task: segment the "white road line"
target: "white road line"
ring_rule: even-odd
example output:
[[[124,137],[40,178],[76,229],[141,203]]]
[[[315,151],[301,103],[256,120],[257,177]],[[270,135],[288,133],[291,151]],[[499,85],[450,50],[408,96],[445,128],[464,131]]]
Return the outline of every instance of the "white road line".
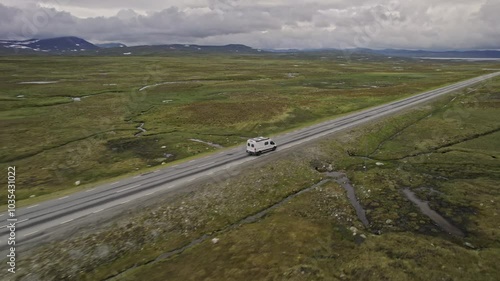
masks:
[[[90,192],[96,189],[94,188],[92,189],[86,190],[86,192]]]
[[[126,191],[140,186],[142,185],[136,185],[125,189],[122,189],[115,192],[118,193]]]
[[[16,224],[18,224],[29,220],[29,218],[27,219],[25,219],[17,222]]]
[[[0,226],[0,229],[8,226],[6,225],[2,225],[4,226]]]
[[[70,196],[66,196],[62,197],[57,199],[57,200],[61,200],[69,197]]]
[[[98,213],[105,210],[106,209],[100,209],[99,210],[92,212],[95,213],[93,214]]]
[[[24,237],[32,235],[37,233],[40,231],[35,231],[24,235]]]
[[[71,219],[60,223],[60,225],[73,221],[75,219]]]
[[[29,209],[39,206],[39,204],[38,204],[31,206],[27,207],[27,209]]]
[[[124,201],[119,204],[125,204],[131,201],[132,200],[126,200],[128,201]]]
[[[152,191],[154,192],[151,192],[145,195],[146,196],[152,195],[152,194],[156,193],[156,191]]]

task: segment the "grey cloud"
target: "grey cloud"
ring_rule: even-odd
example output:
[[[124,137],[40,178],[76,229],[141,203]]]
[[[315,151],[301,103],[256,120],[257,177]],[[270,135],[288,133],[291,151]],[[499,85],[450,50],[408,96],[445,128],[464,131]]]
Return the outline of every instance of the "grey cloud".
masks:
[[[424,0],[420,1],[328,0],[257,0],[252,2],[239,0],[199,0],[179,1],[169,0],[165,2],[146,0],[142,2],[127,0],[118,2],[90,0],[73,5],[85,8],[98,7],[116,9],[115,16],[84,18],[78,18],[68,12],[37,6],[33,4],[21,8],[11,7],[0,4],[0,38],[15,37],[29,38],[68,35],[79,36],[94,42],[119,41],[129,44],[185,43],[212,44],[243,43],[251,46],[265,48],[325,48],[329,47],[416,48],[500,48],[499,16],[500,2],[493,0],[479,2],[443,0],[439,1]],[[59,1],[63,8],[76,1],[52,0]],[[37,0],[22,0],[23,4]],[[148,14],[137,13],[140,9]]]

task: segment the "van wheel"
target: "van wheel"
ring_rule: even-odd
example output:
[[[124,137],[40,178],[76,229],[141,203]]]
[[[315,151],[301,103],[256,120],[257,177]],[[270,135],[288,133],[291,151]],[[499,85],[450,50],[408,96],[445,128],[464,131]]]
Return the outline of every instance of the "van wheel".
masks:
[[[272,151],[274,151],[278,148],[276,146],[272,148]]]
[[[257,156],[261,155],[261,151],[259,151],[257,152],[256,153]]]

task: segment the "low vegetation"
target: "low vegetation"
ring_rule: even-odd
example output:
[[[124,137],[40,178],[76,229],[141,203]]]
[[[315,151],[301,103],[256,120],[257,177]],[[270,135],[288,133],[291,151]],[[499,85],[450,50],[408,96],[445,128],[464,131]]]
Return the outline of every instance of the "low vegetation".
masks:
[[[150,280],[497,280],[500,273],[500,232],[498,228],[498,211],[500,207],[499,129],[500,119],[500,78],[443,98],[431,104],[423,105],[406,113],[334,135],[315,144],[290,152],[275,152],[275,157],[250,168],[227,172],[231,177],[220,176],[185,193],[175,195],[143,210],[130,211],[111,225],[102,225],[92,234],[82,230],[66,240],[54,242],[34,250],[19,265],[17,280],[143,280],[145,275]],[[328,170],[345,173],[354,187],[358,199],[366,212],[370,226],[365,228],[358,218],[342,187],[329,179]],[[404,189],[412,191],[448,222],[463,232],[464,236],[453,235],[444,230],[405,196]]]
[[[345,113],[376,105],[488,72],[489,68],[496,67],[494,62],[473,63],[390,59],[357,55],[345,56],[341,53],[314,54],[182,55],[155,57],[0,57],[0,122],[2,123],[0,157],[1,166],[16,165],[18,173],[17,199],[36,198],[73,188],[78,181],[80,189],[100,181],[212,151],[218,148],[190,139],[197,139],[226,147],[240,144],[248,137],[273,134]],[[1,190],[0,195],[5,195],[6,190]]]

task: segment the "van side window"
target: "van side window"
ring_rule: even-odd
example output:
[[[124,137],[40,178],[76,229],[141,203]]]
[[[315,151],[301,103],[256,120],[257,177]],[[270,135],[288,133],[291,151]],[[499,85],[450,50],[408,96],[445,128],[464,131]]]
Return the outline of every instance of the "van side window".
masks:
[[[250,143],[247,143],[247,146],[250,146]]]
[[[265,142],[265,145],[268,145],[269,143],[270,142]]]
[[[254,144],[251,144],[251,147],[254,147]]]
[[[275,145],[274,141],[269,142],[272,144],[270,145]]]

